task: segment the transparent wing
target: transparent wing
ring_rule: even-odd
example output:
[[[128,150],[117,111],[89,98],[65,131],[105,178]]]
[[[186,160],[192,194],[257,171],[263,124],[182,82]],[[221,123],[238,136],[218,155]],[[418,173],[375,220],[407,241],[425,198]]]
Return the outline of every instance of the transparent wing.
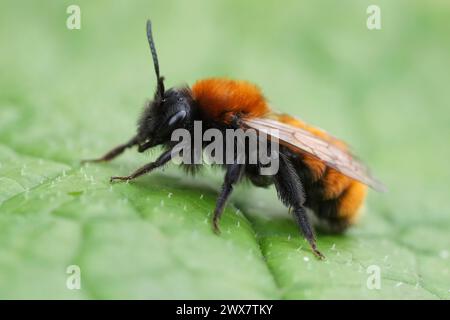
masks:
[[[314,135],[308,131],[298,127],[283,123],[279,121],[267,118],[243,119],[244,124],[248,127],[264,133],[279,140],[280,144],[286,145],[301,152],[305,152],[321,160],[328,166],[351,178],[359,181],[378,191],[383,192],[387,191],[386,187],[379,181],[371,175],[367,167],[361,162],[356,159],[351,153],[334,143],[335,138],[331,137],[330,141],[326,141],[319,137]]]

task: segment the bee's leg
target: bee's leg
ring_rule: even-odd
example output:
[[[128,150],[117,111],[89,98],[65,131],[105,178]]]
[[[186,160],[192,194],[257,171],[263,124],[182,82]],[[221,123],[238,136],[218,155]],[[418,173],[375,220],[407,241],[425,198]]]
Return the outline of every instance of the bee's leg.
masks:
[[[138,169],[128,176],[117,176],[111,177],[110,181],[112,182],[116,180],[129,181],[134,179],[140,176],[150,172],[155,169],[162,166],[171,160],[172,156],[172,150],[167,150],[169,151],[166,151],[162,154],[153,162],[149,163]]]
[[[103,156],[99,158],[95,159],[88,159],[80,161],[83,163],[94,162],[105,162],[109,161],[113,159],[124,152],[125,150],[126,149],[134,146],[137,145],[138,141],[137,137],[134,137],[127,142],[127,143],[119,145],[108,152]]]
[[[221,191],[217,199],[216,206],[214,211],[213,222],[213,228],[216,233],[220,233],[220,230],[218,224],[221,216],[225,207],[227,201],[233,190],[233,186],[238,182],[244,170],[245,166],[242,164],[229,164],[227,168],[224,180]]]
[[[279,171],[274,177],[274,181],[280,200],[291,209],[295,219],[306,239],[309,243],[314,254],[320,259],[324,258],[323,254],[318,251],[313,230],[307,216],[304,205],[305,199],[305,192],[302,183],[290,161],[286,156],[280,153],[280,158]]]

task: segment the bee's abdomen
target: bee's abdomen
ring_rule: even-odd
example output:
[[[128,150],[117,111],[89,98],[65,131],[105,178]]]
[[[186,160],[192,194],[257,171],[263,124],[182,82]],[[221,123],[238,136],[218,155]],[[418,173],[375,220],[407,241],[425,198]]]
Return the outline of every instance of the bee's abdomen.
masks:
[[[364,184],[352,179],[329,167],[318,160],[312,158],[306,154],[299,158],[296,156],[297,171],[305,186],[306,198],[306,206],[312,209],[319,221],[318,225],[319,229],[335,233],[344,231],[349,226],[356,222],[365,199],[367,188]]]
[[[288,149],[284,151],[289,155],[295,166],[298,174],[304,185],[306,194],[306,206],[313,210],[314,214],[319,220],[319,225],[332,232],[341,232],[356,221],[364,201],[367,189],[365,185],[344,175],[336,170],[326,165],[325,162],[305,152],[301,152]],[[276,119],[284,123],[304,129],[326,141],[344,150],[347,150],[345,143],[330,136],[326,133],[288,115],[276,115]]]
[[[328,169],[326,174],[317,183],[316,190],[316,197],[311,199],[314,203],[312,206],[315,213],[319,219],[319,227],[331,232],[342,232],[349,226],[356,222],[364,202],[366,194],[367,187],[361,183],[351,179],[339,173],[332,169]]]

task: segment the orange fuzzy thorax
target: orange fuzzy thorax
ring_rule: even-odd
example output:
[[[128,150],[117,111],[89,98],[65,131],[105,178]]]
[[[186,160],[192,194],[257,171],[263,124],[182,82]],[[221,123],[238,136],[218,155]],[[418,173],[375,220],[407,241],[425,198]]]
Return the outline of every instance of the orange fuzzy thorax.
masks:
[[[197,81],[192,87],[192,92],[194,100],[198,103],[200,108],[205,115],[210,118],[219,121],[229,122],[234,114],[239,114],[244,118],[261,117],[271,111],[260,89],[255,85],[245,81],[220,78],[211,78]]]

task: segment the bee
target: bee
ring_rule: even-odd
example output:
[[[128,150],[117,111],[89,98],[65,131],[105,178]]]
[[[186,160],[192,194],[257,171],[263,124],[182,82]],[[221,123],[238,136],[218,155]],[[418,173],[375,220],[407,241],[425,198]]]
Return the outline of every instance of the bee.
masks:
[[[325,257],[317,248],[312,219],[316,219],[315,226],[336,233],[341,233],[355,222],[366,195],[368,185],[378,191],[385,191],[384,185],[373,177],[365,166],[352,155],[346,144],[325,132],[289,115],[273,112],[258,86],[248,82],[223,78],[211,78],[198,81],[191,87],[176,87],[165,90],[164,79],[160,74],[158,59],[152,35],[152,24],[147,20],[147,36],[153,61],[157,84],[153,100],[147,103],[138,122],[137,134],[127,142],[116,147],[98,159],[85,160],[85,162],[103,162],[110,161],[131,147],[136,147],[139,153],[157,146],[163,146],[164,151],[156,160],[143,166],[127,176],[111,176],[111,181],[130,181],[165,165],[172,159],[174,143],[171,139],[172,132],[181,127],[193,133],[195,121],[201,121],[204,131],[208,128],[253,130],[265,134],[278,143],[279,151],[279,166],[276,173],[268,176],[260,174],[261,164],[235,163],[223,165],[225,172],[224,182],[218,196],[212,222],[213,230],[219,233],[219,221],[234,187],[244,178],[259,187],[275,186],[279,198],[289,209],[314,254],[319,258]]]

